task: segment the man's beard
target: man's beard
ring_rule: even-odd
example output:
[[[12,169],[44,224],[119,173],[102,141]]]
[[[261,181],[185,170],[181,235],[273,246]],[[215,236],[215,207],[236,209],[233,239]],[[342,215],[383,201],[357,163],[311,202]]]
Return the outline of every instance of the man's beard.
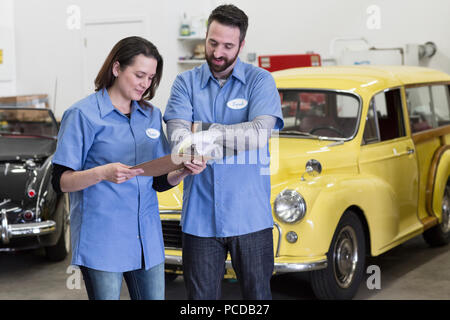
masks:
[[[231,59],[229,60],[224,57],[221,57],[221,60],[224,60],[225,63],[222,65],[218,66],[213,63],[214,56],[212,55],[214,54],[208,55],[205,49],[205,52],[206,60],[210,68],[213,72],[218,73],[222,72],[231,66],[236,60],[237,59],[240,52],[240,49],[239,49],[235,56]]]

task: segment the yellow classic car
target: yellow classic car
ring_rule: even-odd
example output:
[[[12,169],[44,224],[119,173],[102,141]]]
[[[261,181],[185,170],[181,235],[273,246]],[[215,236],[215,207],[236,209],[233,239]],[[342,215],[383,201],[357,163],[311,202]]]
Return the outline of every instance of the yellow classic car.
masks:
[[[275,273],[310,271],[311,285],[316,296],[322,299],[348,299],[354,296],[364,276],[366,255],[377,256],[421,233],[430,246],[446,245],[450,240],[450,76],[442,72],[420,67],[396,66],[335,66],[291,69],[273,73],[280,95],[285,128],[270,140],[271,160],[271,198],[274,222],[273,234],[275,261]],[[182,271],[180,213],[182,202],[182,186],[159,195],[161,215],[166,252],[166,272],[176,274]],[[231,264],[227,261],[226,267],[233,275]]]

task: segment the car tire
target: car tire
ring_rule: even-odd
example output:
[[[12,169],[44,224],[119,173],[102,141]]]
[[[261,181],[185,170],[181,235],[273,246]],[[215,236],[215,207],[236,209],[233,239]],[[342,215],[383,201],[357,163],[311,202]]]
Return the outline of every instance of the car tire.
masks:
[[[64,194],[61,198],[57,210],[62,210],[62,224],[61,233],[57,242],[55,246],[49,246],[45,248],[46,253],[46,257],[51,261],[56,262],[64,260],[70,252],[70,216],[69,199],[68,194]]]
[[[450,241],[450,183],[447,182],[442,202],[442,219],[441,223],[427,230],[423,234],[423,238],[429,245],[433,247],[447,245]]]
[[[178,276],[178,274],[173,273],[165,272],[165,283],[170,283],[174,281]]]
[[[363,277],[365,264],[366,246],[363,226],[357,215],[350,211],[346,211],[339,222],[334,234],[327,256],[328,264],[327,268],[320,270],[311,272],[310,276],[311,284],[314,293],[318,299],[335,300],[341,300],[352,299],[355,295],[359,287]]]

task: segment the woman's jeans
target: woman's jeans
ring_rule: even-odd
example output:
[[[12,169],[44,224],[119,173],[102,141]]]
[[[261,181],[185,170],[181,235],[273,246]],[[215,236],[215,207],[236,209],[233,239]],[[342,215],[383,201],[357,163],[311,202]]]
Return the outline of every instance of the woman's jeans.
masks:
[[[126,272],[108,272],[91,269],[84,266],[79,266],[83,276],[88,296],[90,300],[119,300],[122,284],[122,279],[125,278],[131,299],[134,300],[164,300],[164,291],[165,287],[164,272],[164,262],[153,267],[148,270],[142,269]]]
[[[187,293],[187,299],[207,300],[220,299],[221,295],[221,284],[225,270],[225,262],[229,251],[233,268],[239,281],[243,298],[255,300],[271,300],[270,280],[273,272],[274,264],[273,241],[272,229],[266,229],[261,231],[239,236],[220,238],[213,238],[197,237],[183,232],[183,272]]]

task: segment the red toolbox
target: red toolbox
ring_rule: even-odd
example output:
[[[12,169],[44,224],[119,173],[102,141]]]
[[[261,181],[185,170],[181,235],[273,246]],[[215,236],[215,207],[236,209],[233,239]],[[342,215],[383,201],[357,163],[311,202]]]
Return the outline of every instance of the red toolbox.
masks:
[[[272,55],[258,56],[258,66],[271,72],[291,68],[302,67],[321,66],[321,59],[319,54],[311,53],[306,54],[282,55]]]

